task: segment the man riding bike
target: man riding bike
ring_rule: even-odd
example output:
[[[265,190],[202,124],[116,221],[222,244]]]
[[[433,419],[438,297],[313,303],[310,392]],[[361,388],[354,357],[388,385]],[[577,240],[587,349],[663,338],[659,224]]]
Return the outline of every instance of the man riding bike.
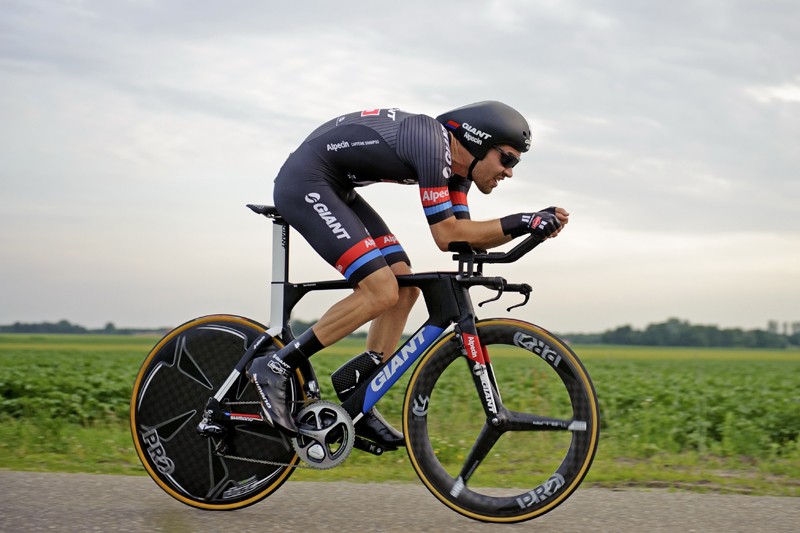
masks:
[[[290,434],[298,434],[286,399],[290,375],[304,359],[340,340],[371,320],[365,352],[348,361],[331,376],[338,397],[343,402],[362,383],[368,380],[383,361],[393,354],[420,290],[414,287],[399,287],[395,276],[411,274],[410,259],[384,221],[355,190],[359,187],[378,182],[409,184],[418,183],[423,209],[436,245],[445,252],[451,242],[464,241],[481,250],[496,247],[526,233],[545,238],[556,236],[568,221],[569,214],[562,208],[551,207],[537,212],[519,213],[488,221],[472,221],[466,198],[472,185],[487,195],[505,178],[511,178],[522,153],[529,150],[531,138],[529,125],[521,113],[498,101],[483,101],[446,112],[436,118],[392,109],[374,109],[342,115],[315,129],[286,161],[275,180],[274,204],[284,219],[305,238],[322,257],[343,274],[355,290],[324,313],[318,322],[276,353],[254,359],[247,373],[259,394],[262,410],[268,421]],[[357,434],[390,450],[403,445],[403,437],[373,408],[355,424]]]

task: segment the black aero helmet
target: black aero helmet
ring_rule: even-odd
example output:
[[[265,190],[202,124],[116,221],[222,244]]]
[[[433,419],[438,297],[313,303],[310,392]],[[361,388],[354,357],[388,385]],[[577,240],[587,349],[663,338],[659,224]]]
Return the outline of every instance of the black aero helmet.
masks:
[[[531,132],[527,121],[519,112],[507,105],[497,101],[482,101],[451,110],[438,116],[436,119],[455,135],[455,136],[477,160],[481,160],[493,146],[504,144],[510,145],[522,153],[528,151],[531,141]]]

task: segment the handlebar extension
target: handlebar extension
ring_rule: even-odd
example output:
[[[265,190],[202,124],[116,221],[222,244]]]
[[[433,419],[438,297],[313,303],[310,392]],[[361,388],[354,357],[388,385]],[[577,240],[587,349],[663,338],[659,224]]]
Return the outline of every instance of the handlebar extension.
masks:
[[[483,250],[475,250],[469,243],[461,241],[449,243],[448,250],[455,253],[453,259],[459,262],[459,271],[468,275],[472,275],[474,266],[477,265],[477,272],[479,276],[482,271],[482,265],[488,263],[492,264],[499,263],[511,263],[518,260],[543,242],[544,240],[530,235],[510,250],[506,252],[487,252]]]

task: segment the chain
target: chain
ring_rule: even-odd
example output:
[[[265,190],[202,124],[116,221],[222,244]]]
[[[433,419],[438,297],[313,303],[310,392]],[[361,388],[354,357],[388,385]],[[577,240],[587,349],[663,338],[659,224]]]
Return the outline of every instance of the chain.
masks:
[[[223,404],[224,406],[243,405],[260,405],[260,401],[224,401]],[[304,400],[305,401],[298,401],[290,402],[298,405],[304,405],[309,402]]]
[[[252,458],[229,455],[220,453],[216,455],[222,458],[242,461],[275,466],[279,466],[291,468],[314,468],[309,465],[304,464],[300,463],[294,465],[290,464]]]
[[[279,462],[240,456],[230,455],[220,452],[216,453],[216,455],[221,458],[267,465],[294,468],[313,468],[309,465],[306,465],[299,462],[296,464],[281,463]],[[226,402],[225,406],[242,405],[259,405],[260,401],[240,401],[236,402]]]
[[[291,468],[309,468],[314,469],[314,467],[310,465],[304,464],[300,461],[296,464],[291,464],[253,458],[230,455],[220,452],[216,453],[216,455],[221,458],[253,463]],[[259,405],[260,401],[225,401],[224,406],[245,405]],[[299,404],[304,402],[294,402]]]

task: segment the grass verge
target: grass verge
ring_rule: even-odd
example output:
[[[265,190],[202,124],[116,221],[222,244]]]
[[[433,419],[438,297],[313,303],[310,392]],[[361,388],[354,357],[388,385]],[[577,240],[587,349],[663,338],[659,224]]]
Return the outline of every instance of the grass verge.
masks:
[[[800,354],[796,351],[766,351],[628,348],[590,346],[577,348],[598,390],[602,421],[600,447],[583,486],[665,488],[694,491],[764,495],[800,496]],[[0,469],[141,475],[145,473],[134,451],[126,418],[132,384],[140,363],[156,338],[60,336],[4,336],[0,336]],[[328,471],[298,470],[292,479],[309,481],[418,482],[405,451],[389,452],[378,458],[356,450],[342,466]],[[362,348],[357,341],[347,341],[313,358],[326,396],[333,394],[326,376]],[[511,367],[505,395],[520,396],[536,385],[536,375],[525,375]],[[379,404],[387,419],[399,425],[403,386],[399,384]],[[515,479],[511,474],[515,459],[495,471],[497,484]],[[512,473],[524,478],[525,471]],[[531,448],[520,449],[524,456]]]

